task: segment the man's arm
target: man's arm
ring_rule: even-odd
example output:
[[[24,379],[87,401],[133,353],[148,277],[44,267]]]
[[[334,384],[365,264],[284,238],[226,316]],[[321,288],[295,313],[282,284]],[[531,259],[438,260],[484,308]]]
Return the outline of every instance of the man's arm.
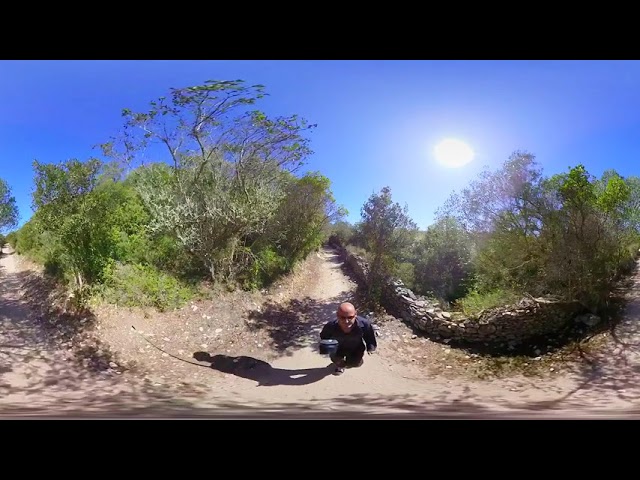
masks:
[[[365,319],[364,323],[364,327],[363,338],[365,342],[367,351],[371,353],[377,349],[377,342],[375,332],[373,328],[372,324],[369,320]]]
[[[330,339],[334,337],[334,326],[335,328],[334,322],[330,321],[325,324],[320,334],[320,338],[324,340],[325,339]]]

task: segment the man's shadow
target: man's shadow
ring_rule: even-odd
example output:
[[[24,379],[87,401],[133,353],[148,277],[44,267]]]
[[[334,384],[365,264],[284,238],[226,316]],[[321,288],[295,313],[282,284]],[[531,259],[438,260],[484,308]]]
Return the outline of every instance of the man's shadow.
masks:
[[[209,353],[200,351],[193,354],[193,358],[200,362],[206,362],[210,363],[210,367],[221,372],[231,374],[257,382],[259,386],[267,386],[286,385],[297,386],[306,385],[317,382],[332,373],[333,364],[323,367],[291,370],[272,367],[269,363],[252,357],[244,356],[231,356],[219,354],[212,356]]]

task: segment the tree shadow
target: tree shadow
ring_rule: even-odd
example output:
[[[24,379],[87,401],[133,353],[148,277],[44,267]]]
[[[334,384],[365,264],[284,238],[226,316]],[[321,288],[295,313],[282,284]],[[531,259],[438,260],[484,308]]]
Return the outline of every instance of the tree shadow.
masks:
[[[62,407],[67,404],[78,409],[91,408],[90,403],[113,395],[115,401],[136,403],[149,396],[150,386],[144,383],[137,390],[132,387],[128,393],[118,392],[123,382],[120,376],[129,369],[109,348],[91,335],[95,320],[94,314],[85,309],[65,312],[55,297],[60,294],[53,279],[30,272],[5,274],[2,279],[0,297],[0,404],[3,409],[15,402],[54,405]]]
[[[344,301],[345,295],[341,295],[326,301],[318,301],[307,297],[300,300],[294,299],[283,305],[272,302],[263,305],[261,309],[249,312],[248,317],[245,323],[249,331],[266,330],[273,341],[273,346],[278,353],[283,353],[291,348],[297,349],[316,344],[322,326],[334,316],[338,303]]]
[[[391,419],[406,420],[429,419],[531,419],[640,418],[640,408],[601,409],[595,408],[555,409],[539,409],[527,404],[515,405],[504,404],[490,408],[466,398],[438,399],[427,401],[408,395],[352,395],[326,399],[314,399],[304,403],[284,402],[272,403],[246,402],[224,399],[201,403],[176,398],[167,393],[153,398],[148,398],[145,403],[141,401],[125,403],[111,397],[102,401],[88,401],[85,408],[69,408],[64,404],[58,404],[53,408],[46,409],[36,406],[11,406],[2,409],[0,416],[12,417],[95,418],[197,418],[250,419],[292,419],[296,420],[323,419]]]
[[[194,352],[193,356],[197,361],[210,363],[210,368],[221,372],[230,374],[257,382],[258,386],[273,386],[282,385],[297,386],[308,385],[320,381],[332,372],[332,364],[319,368],[296,369],[292,370],[272,367],[268,362],[247,356],[231,356],[220,354],[212,356],[206,352]]]
[[[283,305],[272,301],[265,303],[261,308],[249,312],[248,319],[244,321],[249,331],[262,330],[267,330],[273,342],[274,347],[278,353],[292,354],[291,350],[310,346],[317,349],[320,331],[325,323],[334,318],[339,304],[343,302],[352,302],[360,315],[365,314],[362,290],[349,268],[344,262],[344,258],[336,248],[329,245],[325,247],[333,251],[325,261],[330,262],[332,268],[346,275],[357,287],[353,290],[345,290],[331,298],[321,301],[307,297],[291,300]]]
[[[565,369],[575,374],[579,380],[577,386],[559,398],[549,401],[538,402],[537,407],[543,409],[563,405],[578,405],[586,403],[597,406],[607,406],[613,400],[623,404],[633,404],[640,395],[640,271],[637,266],[633,276],[621,280],[612,294],[607,311],[603,315],[602,322],[592,329],[589,336],[576,343],[574,349],[578,354],[581,361],[566,364]]]
[[[329,299],[320,301],[307,297],[299,299],[293,299],[283,305],[272,301],[265,304],[260,308],[249,312],[248,317],[245,323],[249,331],[266,330],[273,341],[273,346],[278,352],[291,354],[293,352],[287,350],[312,346],[316,348],[322,326],[328,321],[335,318],[337,308],[340,303],[350,301],[358,308],[356,295],[351,290],[346,290]],[[337,253],[325,260],[331,262],[331,267],[339,271],[344,271],[344,265]]]

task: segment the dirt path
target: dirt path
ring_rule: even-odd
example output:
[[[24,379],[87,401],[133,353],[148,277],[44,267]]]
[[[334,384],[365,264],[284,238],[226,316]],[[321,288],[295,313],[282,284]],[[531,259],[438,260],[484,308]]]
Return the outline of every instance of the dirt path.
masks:
[[[70,345],[51,337],[31,315],[20,294],[25,274],[7,249],[0,259],[0,414],[80,413],[101,415],[216,416],[303,416],[374,414],[412,415],[429,417],[482,416],[625,416],[640,415],[640,380],[637,375],[640,370],[640,272],[636,276],[625,319],[606,346],[586,367],[569,367],[551,372],[543,378],[516,377],[507,380],[471,381],[444,375],[399,361],[397,349],[389,348],[390,338],[379,336],[379,353],[365,357],[364,367],[347,370],[343,376],[333,376],[328,359],[317,354],[316,345],[318,330],[334,313],[337,304],[353,295],[355,285],[343,274],[339,260],[331,250],[323,249],[310,264],[313,268],[293,284],[293,297],[299,299],[297,316],[283,326],[283,311],[276,315],[258,307],[248,323],[255,326],[255,348],[240,345],[213,334],[201,345],[186,334],[179,335],[195,319],[172,316],[165,320],[132,315],[102,321],[100,335],[127,359],[136,359],[145,373],[91,372],[75,358]],[[265,349],[260,341],[268,332],[272,348]],[[167,349],[164,353],[145,341],[144,336]],[[170,357],[177,352],[186,362]],[[197,357],[204,352],[210,358]]]

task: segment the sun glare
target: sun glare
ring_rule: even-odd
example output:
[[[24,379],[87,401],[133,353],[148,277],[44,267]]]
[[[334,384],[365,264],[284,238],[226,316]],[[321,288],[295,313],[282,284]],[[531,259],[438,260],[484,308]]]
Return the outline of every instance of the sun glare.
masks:
[[[474,159],[474,151],[466,144],[460,140],[452,139],[445,139],[438,144],[435,148],[435,156],[438,161],[445,166],[451,168],[458,168],[468,164]]]

